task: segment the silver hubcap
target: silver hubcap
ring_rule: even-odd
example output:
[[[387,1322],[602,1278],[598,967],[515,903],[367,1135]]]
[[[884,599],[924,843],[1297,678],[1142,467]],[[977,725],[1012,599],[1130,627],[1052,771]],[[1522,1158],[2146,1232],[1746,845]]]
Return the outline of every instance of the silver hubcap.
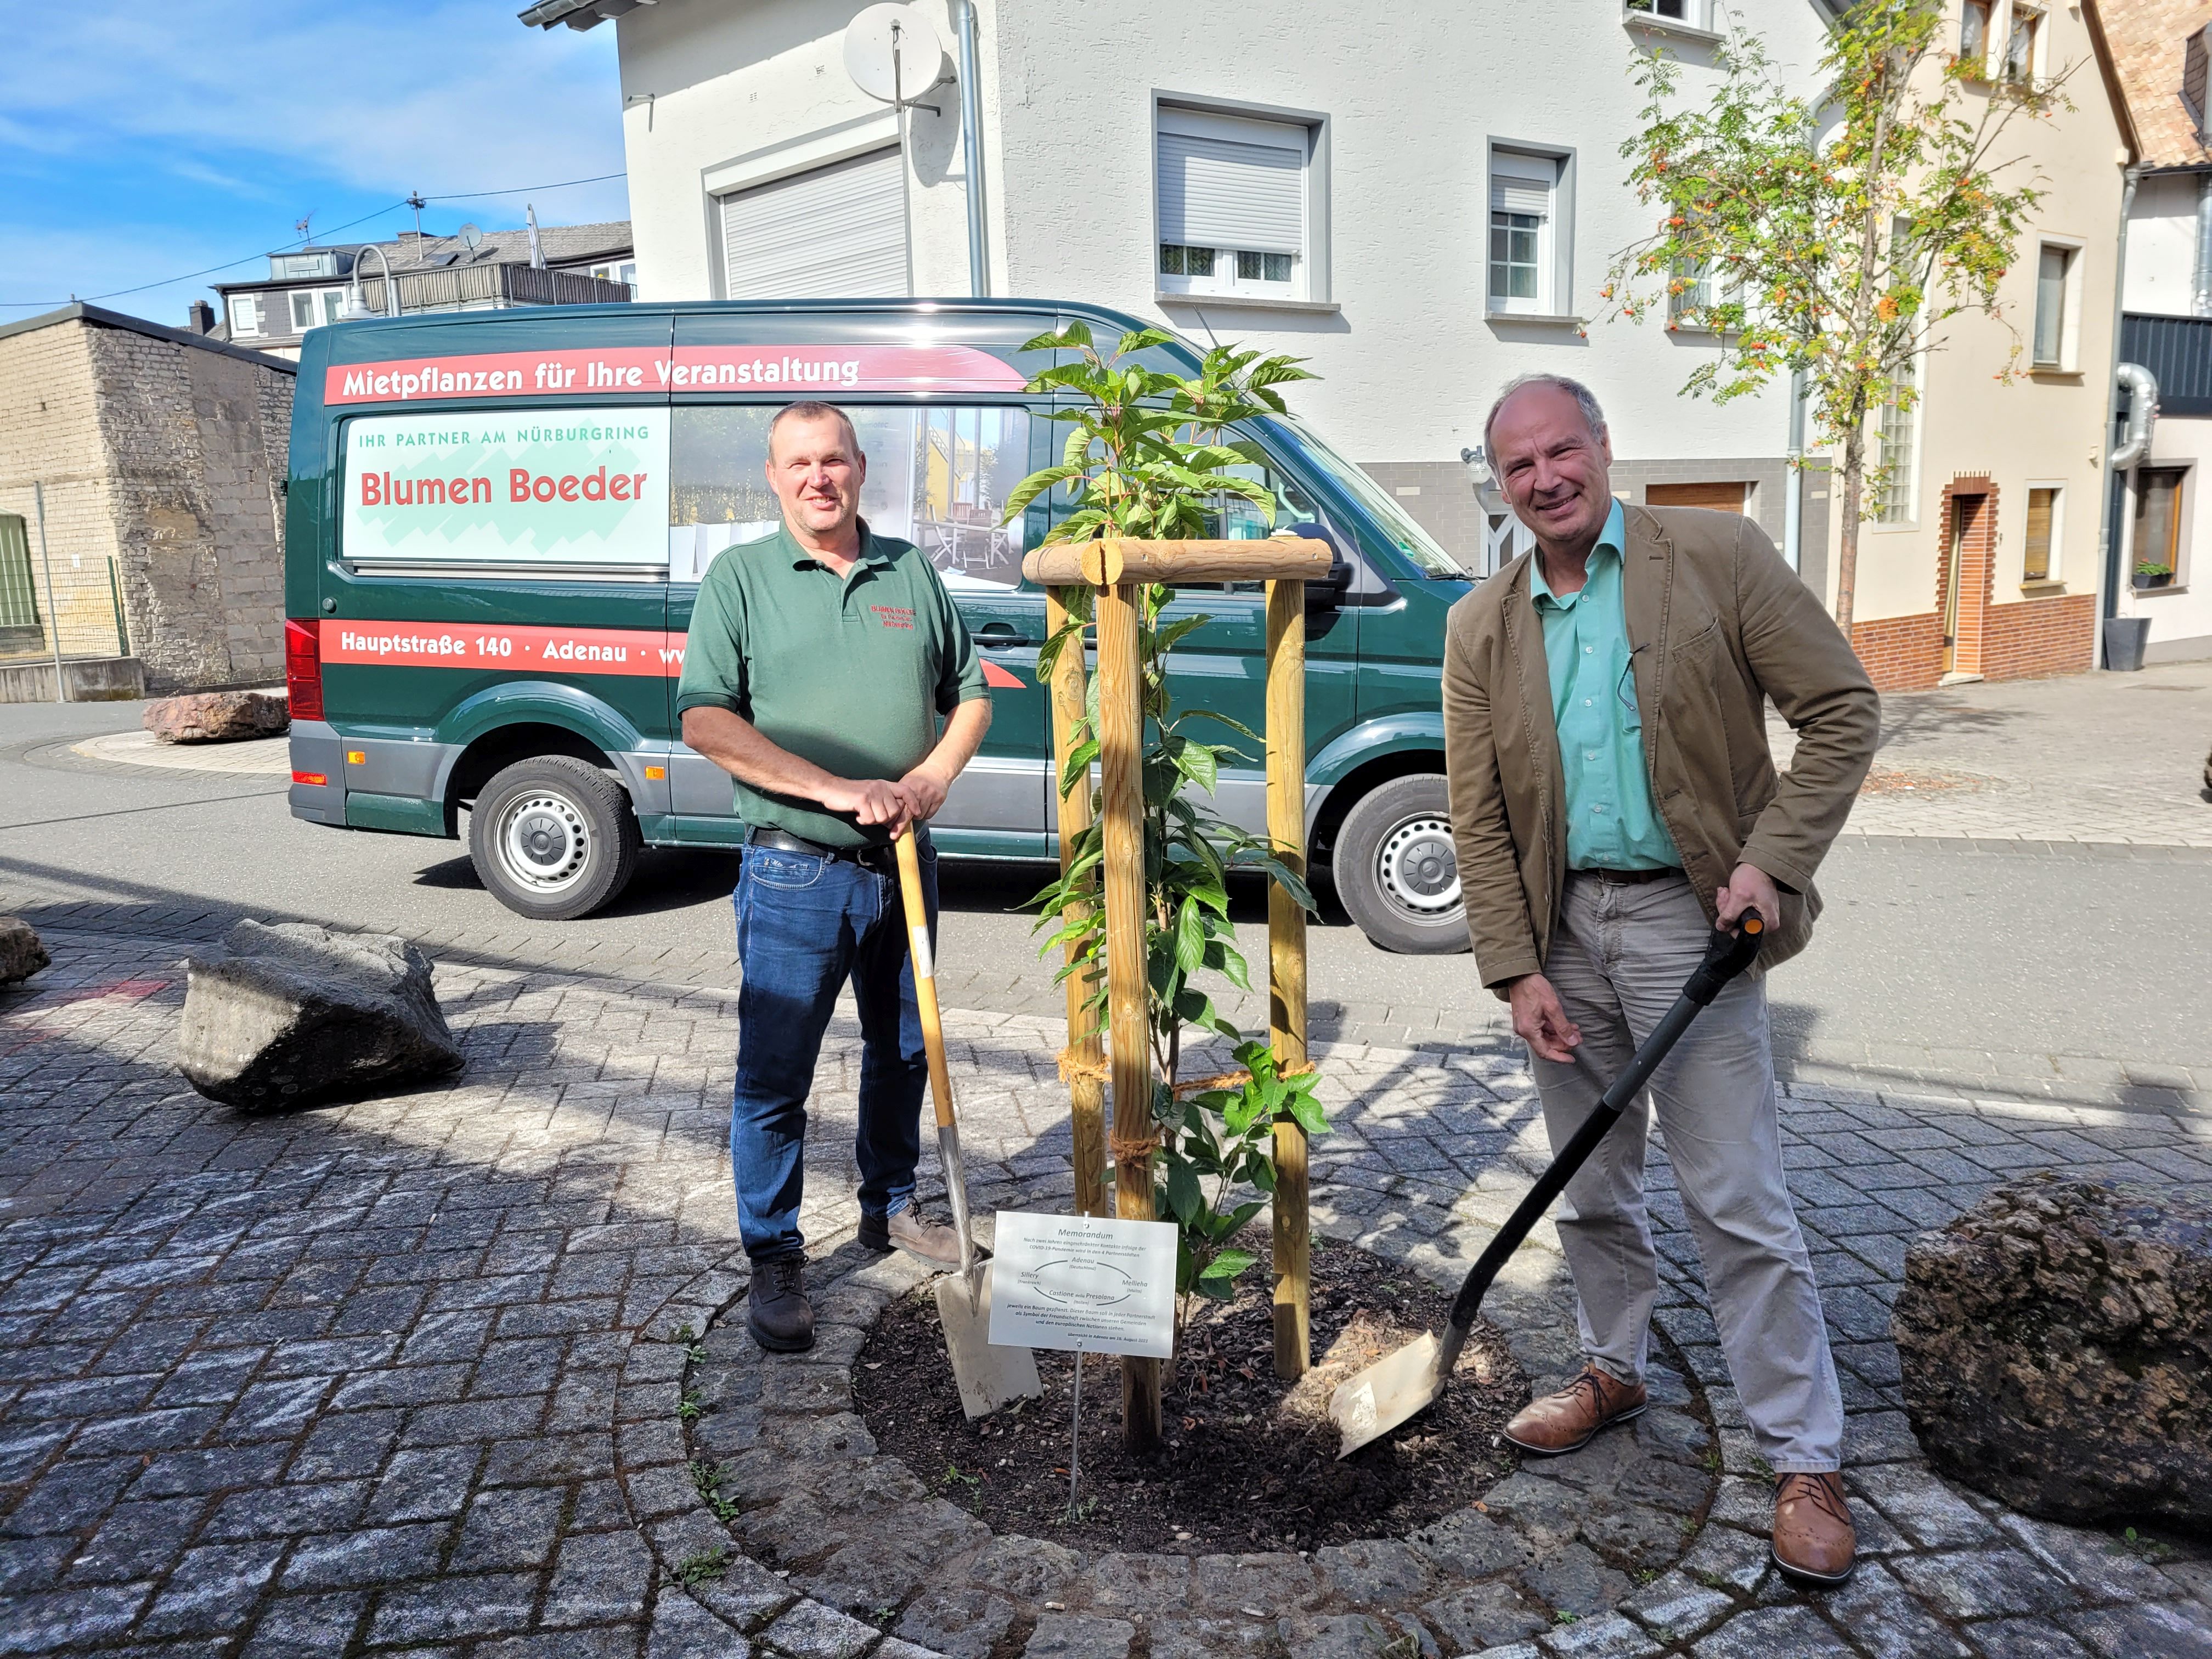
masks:
[[[1391,906],[1407,919],[1422,923],[1439,923],[1452,918],[1462,908],[1462,890],[1449,820],[1430,815],[1401,821],[1384,839],[1377,853],[1376,871],[1380,890]]]
[[[498,828],[497,841],[507,872],[518,883],[534,892],[550,895],[564,891],[581,878],[590,858],[591,844],[587,823],[573,802],[556,793],[544,792],[521,795],[507,806]]]

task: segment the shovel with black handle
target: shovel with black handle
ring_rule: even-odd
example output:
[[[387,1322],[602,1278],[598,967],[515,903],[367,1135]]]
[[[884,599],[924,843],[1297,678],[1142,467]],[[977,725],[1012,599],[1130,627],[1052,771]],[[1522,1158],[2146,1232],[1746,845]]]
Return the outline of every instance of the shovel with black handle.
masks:
[[[1018,1398],[1039,1395],[1041,1386],[1032,1352],[1027,1348],[994,1346],[989,1342],[990,1263],[975,1261],[961,1147],[933,970],[933,950],[915,835],[910,828],[900,833],[895,842],[919,1012],[925,1040],[944,1179],[961,1254],[959,1272],[938,1279],[934,1293],[965,1416],[974,1420]]]
[[[1442,1393],[1461,1355],[1486,1293],[1501,1268],[1645,1085],[1698,1013],[1757,957],[1765,923],[1758,911],[1747,909],[1733,930],[1716,930],[1705,957],[1668,1012],[1475,1262],[1457,1293],[1443,1334],[1425,1334],[1346,1380],[1332,1395],[1329,1416],[1341,1431],[1340,1459],[1399,1426],[1432,1403]]]

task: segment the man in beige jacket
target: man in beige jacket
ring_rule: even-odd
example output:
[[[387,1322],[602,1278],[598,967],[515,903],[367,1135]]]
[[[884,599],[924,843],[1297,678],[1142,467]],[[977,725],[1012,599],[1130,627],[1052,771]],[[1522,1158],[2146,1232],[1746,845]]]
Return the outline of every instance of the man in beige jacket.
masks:
[[[1490,414],[1485,447],[1508,499],[1538,544],[1455,605],[1449,623],[1443,687],[1452,817],[1470,932],[1483,983],[1510,1003],[1515,1030],[1528,1042],[1553,1147],[1562,1146],[1596,1103],[1600,1076],[1620,1071],[1701,958],[1710,930],[1756,908],[1769,924],[1759,969],[1731,983],[1654,1075],[1649,1092],[1704,1267],[1722,1346],[1760,1452],[1778,1476],[1772,1553],[1783,1570],[1809,1583],[1841,1583],[1854,1565],[1855,1534],[1838,1473],[1844,1415],[1816,1287],[1784,1182],[1763,970],[1802,949],[1820,903],[1811,880],[1867,773],[1879,732],[1879,701],[1854,653],[1813,594],[1746,517],[1693,509],[1624,507],[1609,491],[1610,446],[1602,414],[1589,390],[1559,376],[1528,376],[1508,387]],[[1565,1389],[1534,1401],[1508,1426],[1508,1437],[1538,1455],[1569,1451],[1644,1409],[1650,1320],[1659,1285],[1643,1186],[1649,1115],[1631,1110],[1567,1187],[1558,1224],[1577,1291],[1586,1368]],[[1763,723],[1769,699],[1799,735],[1790,771],[1777,776]]]

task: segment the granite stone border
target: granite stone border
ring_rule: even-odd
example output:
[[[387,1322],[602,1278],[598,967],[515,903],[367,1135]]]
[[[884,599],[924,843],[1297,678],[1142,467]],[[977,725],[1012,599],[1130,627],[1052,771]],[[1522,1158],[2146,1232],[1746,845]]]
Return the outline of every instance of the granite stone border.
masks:
[[[900,1459],[881,1453],[854,1408],[851,1372],[870,1328],[892,1299],[927,1282],[933,1270],[907,1257],[868,1255],[848,1239],[809,1264],[818,1341],[805,1355],[767,1354],[746,1334],[739,1295],[702,1318],[678,1318],[697,1304],[672,1302],[659,1342],[641,1342],[617,1417],[623,1488],[670,1586],[682,1586],[730,1631],[791,1655],[933,1654],[954,1659],[1129,1655],[1139,1645],[1156,1659],[1234,1654],[1285,1659],[1460,1654],[1596,1620],[1669,1573],[1689,1551],[1719,1487],[1720,1452],[1700,1392],[1680,1369],[1655,1364],[1644,1417],[1570,1456],[1530,1462],[1460,1510],[1412,1534],[1304,1552],[1188,1555],[1082,1551],[989,1527],[932,1490]],[[1528,1276],[1495,1292],[1486,1310],[1536,1388],[1551,1387],[1579,1361],[1570,1297]]]

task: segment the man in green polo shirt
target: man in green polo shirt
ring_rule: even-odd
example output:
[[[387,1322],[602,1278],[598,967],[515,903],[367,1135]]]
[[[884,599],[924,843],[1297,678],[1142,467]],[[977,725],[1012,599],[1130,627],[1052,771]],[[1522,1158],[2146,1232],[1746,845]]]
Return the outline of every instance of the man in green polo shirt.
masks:
[[[730,772],[748,836],[734,899],[742,982],[731,1148],[742,1240],[753,1265],[747,1323],[762,1346],[787,1352],[811,1346],[812,1312],[801,1285],[804,1241],[799,1227],[807,1101],[825,1027],[842,985],[853,984],[863,1040],[855,1156],[861,1177],[860,1242],[880,1251],[896,1247],[949,1265],[960,1256],[952,1229],[922,1217],[914,1201],[927,1066],[891,839],[915,825],[933,927],[935,856],[921,823],[934,815],[989,727],[991,708],[975,646],[934,569],[912,544],[872,534],[858,513],[867,465],[851,422],[836,407],[806,401],[783,409],[770,428],[767,472],[785,520],[775,538],[724,551],[700,584],[677,698],[685,744]]]

